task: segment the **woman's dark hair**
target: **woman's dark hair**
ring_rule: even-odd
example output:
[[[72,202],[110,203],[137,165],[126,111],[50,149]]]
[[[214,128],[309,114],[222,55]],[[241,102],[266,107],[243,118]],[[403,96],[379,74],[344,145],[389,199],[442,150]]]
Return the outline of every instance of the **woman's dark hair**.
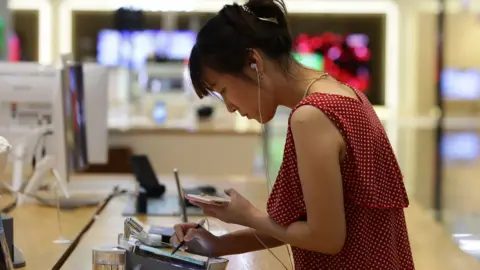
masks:
[[[189,60],[189,67],[191,79],[197,95],[202,98],[210,94],[204,81],[202,71],[205,66],[220,73],[241,74],[246,63],[251,49],[257,49],[270,59],[279,62],[285,56],[290,55],[293,41],[288,27],[286,7],[282,0],[250,0],[244,5],[233,4],[224,6],[218,13],[208,20],[199,32]]]

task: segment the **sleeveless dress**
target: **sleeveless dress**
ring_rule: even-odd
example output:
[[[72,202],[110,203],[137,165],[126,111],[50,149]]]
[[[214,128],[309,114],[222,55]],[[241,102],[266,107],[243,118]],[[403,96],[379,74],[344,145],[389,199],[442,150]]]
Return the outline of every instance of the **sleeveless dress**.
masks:
[[[300,270],[313,270],[317,269],[328,270],[406,270],[414,268],[404,214],[404,209],[409,203],[403,181],[403,177],[386,133],[372,106],[363,93],[354,90],[359,99],[334,94],[312,93],[301,101],[292,111],[290,117],[297,108],[304,105],[311,105],[322,111],[337,127],[343,137],[346,147],[346,152],[341,167],[347,235],[343,250],[335,255],[323,254],[292,247],[295,269]],[[307,215],[297,165],[295,146],[289,122],[281,167],[267,204],[267,212],[274,221],[283,226],[287,226],[297,221],[306,221]]]

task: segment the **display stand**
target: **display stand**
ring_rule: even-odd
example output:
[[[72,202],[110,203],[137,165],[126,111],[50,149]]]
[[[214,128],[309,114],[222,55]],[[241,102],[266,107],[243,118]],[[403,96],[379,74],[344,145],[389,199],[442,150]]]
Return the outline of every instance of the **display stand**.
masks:
[[[15,144],[12,150],[13,160],[13,165],[12,184],[12,189],[16,192],[20,191],[23,184],[24,177],[23,172],[24,172],[25,160],[27,160],[28,156],[29,149],[33,149],[34,147],[41,138],[51,133],[53,129],[51,125],[42,125],[31,130],[18,130],[28,133],[16,144]],[[35,149],[33,154],[35,156]]]
[[[55,175],[55,180],[60,188],[63,194],[69,199],[69,194],[68,189],[66,183],[58,174],[54,169],[55,167],[55,158],[51,155],[47,155],[38,163],[32,176],[29,180],[26,186],[23,194],[18,194],[18,199],[17,204],[20,205],[24,203],[27,199],[27,197],[25,194],[33,194],[38,190],[40,186],[43,182],[46,174],[53,171],[54,177]]]

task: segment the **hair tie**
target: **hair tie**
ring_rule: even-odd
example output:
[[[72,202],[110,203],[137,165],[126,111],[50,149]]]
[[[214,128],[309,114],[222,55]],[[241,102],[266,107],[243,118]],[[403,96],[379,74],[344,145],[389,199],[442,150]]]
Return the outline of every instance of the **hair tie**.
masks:
[[[241,5],[242,9],[246,12],[252,15],[258,19],[264,21],[273,23],[278,24],[278,20],[275,18],[274,17],[270,18],[262,18],[258,16],[246,5]]]

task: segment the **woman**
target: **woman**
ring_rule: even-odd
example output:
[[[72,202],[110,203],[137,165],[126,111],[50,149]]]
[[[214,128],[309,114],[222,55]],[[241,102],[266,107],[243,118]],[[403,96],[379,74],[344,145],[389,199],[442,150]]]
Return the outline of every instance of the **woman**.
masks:
[[[230,112],[238,112],[243,116],[265,123],[271,121],[279,105],[292,108],[285,147],[284,160],[267,204],[267,214],[256,208],[234,190],[226,190],[232,201],[226,206],[213,206],[191,201],[209,215],[230,223],[235,223],[251,228],[217,237],[202,229],[194,229],[195,224],[181,224],[175,226],[176,235],[171,239],[174,246],[184,239],[190,252],[219,256],[243,253],[288,244],[292,246],[295,269],[414,269],[404,214],[408,201],[401,172],[383,127],[366,97],[361,93],[338,82],[326,74],[305,68],[290,58],[293,41],[287,25],[285,4],[281,1],[251,0],[245,5],[228,5],[206,23],[199,33],[190,58],[190,75],[197,94],[202,98],[209,95],[220,96]]]

